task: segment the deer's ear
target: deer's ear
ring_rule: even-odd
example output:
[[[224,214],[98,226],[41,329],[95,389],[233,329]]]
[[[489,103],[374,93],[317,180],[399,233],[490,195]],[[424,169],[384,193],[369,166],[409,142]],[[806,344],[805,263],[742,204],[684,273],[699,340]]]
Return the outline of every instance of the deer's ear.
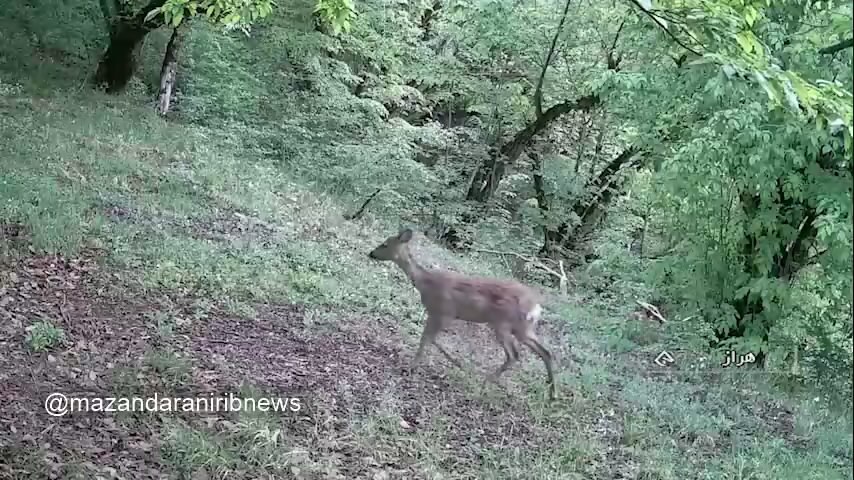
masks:
[[[398,240],[402,242],[408,242],[412,239],[413,233],[411,229],[407,228],[402,230],[401,230],[398,236]]]

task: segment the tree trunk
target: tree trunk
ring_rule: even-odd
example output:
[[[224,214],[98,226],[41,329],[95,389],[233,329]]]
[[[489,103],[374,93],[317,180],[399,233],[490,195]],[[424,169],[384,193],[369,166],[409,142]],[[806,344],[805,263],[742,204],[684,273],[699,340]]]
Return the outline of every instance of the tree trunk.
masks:
[[[511,141],[505,144],[499,149],[493,149],[488,159],[478,167],[468,188],[466,199],[481,202],[485,202],[489,200],[503,177],[507,164],[513,164],[531,143],[536,136],[544,131],[551,123],[565,114],[574,111],[588,111],[600,102],[597,95],[588,95],[571,102],[567,101],[554,105],[516,134]]]
[[[566,232],[560,228],[556,231],[548,227],[548,220],[550,208],[549,202],[545,192],[544,184],[543,165],[542,158],[539,152],[532,152],[531,157],[534,162],[534,168],[533,181],[536,199],[538,207],[546,221],[543,225],[543,245],[539,251],[539,255],[549,255],[552,251],[552,246],[559,244],[562,237]]]
[[[598,95],[593,94],[582,97],[574,102],[567,101],[554,105],[544,112],[542,104],[543,95],[542,91],[546,74],[552,60],[557,50],[558,41],[564,27],[569,11],[571,0],[565,0],[563,12],[553,36],[533,94],[533,102],[535,109],[535,120],[515,135],[511,141],[495,151],[490,156],[484,163],[479,166],[467,191],[466,199],[481,202],[489,200],[503,177],[507,163],[514,163],[525,149],[529,146],[535,136],[547,128],[552,122],[568,112],[575,110],[587,111],[599,102]]]
[[[431,39],[433,35],[433,25],[438,16],[440,11],[443,7],[442,0],[434,0],[431,5],[423,10],[420,20],[420,27],[422,31],[421,40],[423,41],[427,41]]]
[[[547,225],[550,207],[545,191],[544,182],[542,155],[538,152],[532,152],[530,156],[534,163],[533,168],[533,183],[537,205],[543,216],[544,220],[543,228],[544,236],[544,242],[543,247],[540,252],[541,254],[547,252],[551,243],[550,230]]]
[[[599,226],[604,219],[608,207],[616,192],[620,190],[625,176],[618,175],[622,166],[634,167],[637,150],[630,148],[624,152],[608,165],[598,177],[594,185],[596,193],[592,199],[588,201],[580,217],[580,223],[571,236],[565,236],[564,247],[570,250],[576,248],[575,241],[588,238]]]
[[[644,254],[644,246],[646,233],[648,225],[648,213],[644,213],[642,216],[643,221],[641,227],[634,231],[632,237],[632,241],[630,245],[630,252],[636,255],[640,258],[643,258]]]
[[[136,58],[145,38],[149,32],[163,25],[162,15],[157,16],[148,21],[144,21],[148,13],[164,4],[166,0],[152,0],[145,7],[132,16],[119,15],[115,17],[110,33],[110,44],[99,62],[95,76],[95,84],[100,85],[105,85],[108,93],[117,93],[123,91],[135,72],[137,65]]]
[[[815,223],[818,217],[818,212],[815,207],[809,206],[806,202],[784,197],[782,180],[778,180],[777,195],[782,204],[779,211],[788,213],[777,217],[779,221],[770,231],[766,228],[758,232],[747,232],[742,242],[743,271],[747,273],[751,279],[765,278],[789,282],[800,269],[808,263],[809,251],[816,241],[818,229]],[[736,313],[736,322],[734,327],[717,332],[716,336],[719,343],[729,339],[756,336],[767,342],[770,332],[774,325],[773,321],[766,309],[761,296],[758,292],[749,291],[745,294],[730,301]],[[762,255],[760,248],[763,238],[778,238],[777,249],[772,258],[770,269],[765,269],[755,263],[756,257]],[[748,218],[753,218],[760,214],[761,201],[759,194],[741,194],[741,205]],[[798,232],[792,242],[784,242],[782,232],[788,229]],[[764,365],[765,355],[761,352],[754,352],[759,364]]]
[[[590,233],[601,218],[606,206],[613,196],[613,191],[610,187],[614,185],[618,172],[626,165],[632,166],[640,149],[631,146],[613,159],[596,177],[590,180],[585,187],[585,192],[593,192],[592,198],[582,198],[575,202],[571,210],[580,220],[579,225],[574,227],[567,221],[561,223],[557,228],[546,232],[546,241],[541,249],[541,253],[546,253],[556,245],[573,246],[571,239],[578,232]]]
[[[182,44],[184,35],[180,26],[174,29],[168,43],[166,49],[160,75],[160,86],[156,110],[159,115],[166,116],[170,109],[174,89],[177,75],[177,65],[178,67],[177,53],[180,49]]]

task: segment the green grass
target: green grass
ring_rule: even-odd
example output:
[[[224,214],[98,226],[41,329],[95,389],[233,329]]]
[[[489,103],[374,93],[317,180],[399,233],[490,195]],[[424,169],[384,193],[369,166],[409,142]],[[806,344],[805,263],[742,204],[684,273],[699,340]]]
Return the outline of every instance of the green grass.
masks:
[[[237,123],[263,107],[255,94],[266,88],[259,71],[213,51],[240,52],[240,42],[202,29],[193,41],[192,82],[184,118],[167,122],[155,116],[138,91],[114,97],[78,88],[95,50],[67,53],[74,61],[26,60],[12,51],[34,49],[22,27],[3,29],[2,60],[18,59],[0,70],[0,154],[4,165],[0,188],[0,221],[23,224],[34,250],[74,255],[89,247],[103,247],[107,253],[105,271],[118,276],[123,293],[153,299],[172,296],[194,298],[191,314],[165,305],[146,314],[152,345],[136,369],[116,372],[111,387],[133,393],[144,387],[137,375],[149,375],[174,388],[190,381],[196,368],[187,353],[154,344],[175,341],[184,322],[205,322],[222,312],[253,321],[264,304],[299,303],[308,308],[302,323],[309,334],[321,334],[354,315],[369,328],[387,324],[397,326],[411,355],[421,326],[421,310],[415,293],[396,269],[371,262],[365,253],[402,224],[395,207],[412,203],[404,181],[430,178],[423,166],[408,159],[404,140],[388,143],[389,129],[364,139],[323,143],[345,122],[328,105],[313,103],[293,119],[270,125],[268,117]],[[239,415],[225,419],[162,419],[154,424],[131,418],[129,426],[152,428],[159,443],[153,448],[167,473],[260,476],[266,475],[346,478],[353,463],[372,465],[376,478],[398,478],[403,470],[420,478],[605,478],[606,473],[641,479],[851,479],[851,416],[835,414],[810,398],[782,395],[767,378],[738,375],[720,378],[697,371],[666,377],[646,376],[637,361],[673,345],[674,332],[592,306],[567,302],[550,305],[547,321],[570,333],[553,336],[558,351],[572,351],[582,363],[562,362],[559,388],[565,399],[557,407],[543,404],[540,364],[530,361],[511,377],[522,386],[510,405],[496,388],[482,389],[478,378],[443,367],[450,383],[468,400],[492,412],[484,421],[508,427],[474,452],[458,439],[462,412],[441,411],[416,399],[389,398],[343,417],[323,410],[320,397],[309,428],[288,417]],[[417,249],[423,260],[471,273],[507,276],[507,271],[497,263],[452,254],[421,239]],[[377,174],[386,182],[402,182],[398,194],[383,198],[361,221],[349,222],[342,218]],[[33,478],[55,468],[37,451],[2,451]],[[527,415],[516,429],[540,432],[549,442],[534,449],[515,443],[509,412]],[[56,330],[38,323],[28,342],[35,351],[58,344]],[[437,410],[427,425],[407,426],[403,419],[413,405]],[[57,49],[63,37],[48,29],[38,34]],[[95,25],[77,32],[95,46]],[[27,249],[4,245],[6,253],[29,256]],[[144,53],[150,61],[161,39],[157,37]],[[65,471],[92,468],[66,460]],[[59,19],[76,21],[72,10],[60,10]],[[239,66],[233,77],[222,72]],[[474,419],[463,428],[478,429]]]
[[[109,267],[142,292],[180,292],[224,302],[230,310],[252,319],[254,302],[294,302],[334,309],[321,315],[334,322],[335,311],[368,311],[402,320],[402,331],[417,336],[420,308],[398,271],[369,263],[365,253],[395,227],[371,216],[360,223],[345,222],[335,200],[286,176],[283,171],[229,141],[229,135],[204,128],[163,122],[128,101],[120,108],[82,107],[122,101],[85,92],[60,98],[4,98],[0,104],[4,139],[0,151],[10,167],[2,187],[4,221],[25,224],[35,248],[72,254],[89,244],[103,245],[108,251]],[[461,478],[594,478],[609,436],[626,460],[625,470],[637,478],[794,479],[845,478],[844,467],[850,464],[851,441],[843,433],[849,424],[821,414],[818,406],[792,408],[798,438],[807,448],[785,441],[746,405],[762,405],[773,400],[768,393],[745,396],[740,389],[756,391],[744,378],[739,387],[702,378],[671,383],[634,376],[623,355],[654,350],[667,342],[666,334],[641,321],[607,320],[594,310],[565,306],[552,310],[548,322],[564,322],[573,331],[574,352],[585,362],[574,371],[561,371],[561,389],[575,397],[563,413],[578,418],[551,448],[534,455],[487,446],[477,461],[458,462],[444,444],[447,433],[440,417],[414,435],[400,427],[396,411],[385,407],[367,417],[349,418],[352,448],[394,462],[408,463],[425,478],[445,478],[452,470]],[[264,424],[241,423],[230,432],[189,425],[163,426],[162,461],[177,472],[207,471],[210,475],[239,472],[347,471],[340,461],[324,459],[300,436],[272,433],[283,428],[274,420]],[[143,363],[168,385],[181,385],[193,369],[177,352],[152,350]],[[500,273],[500,268],[449,254],[425,243],[418,249],[431,260],[469,272]],[[551,430],[554,411],[540,405],[541,386],[532,382],[526,387],[537,428]],[[174,319],[167,311],[149,319],[158,337],[173,338]],[[479,395],[478,381],[454,372],[451,377],[460,389]],[[539,365],[532,362],[524,367],[530,379],[539,378]],[[220,236],[210,235],[211,225],[221,226]],[[36,102],[47,108],[29,108]]]
[[[59,346],[65,337],[64,330],[55,326],[53,323],[47,320],[41,320],[28,327],[26,341],[29,347],[35,352],[41,352],[49,350]]]

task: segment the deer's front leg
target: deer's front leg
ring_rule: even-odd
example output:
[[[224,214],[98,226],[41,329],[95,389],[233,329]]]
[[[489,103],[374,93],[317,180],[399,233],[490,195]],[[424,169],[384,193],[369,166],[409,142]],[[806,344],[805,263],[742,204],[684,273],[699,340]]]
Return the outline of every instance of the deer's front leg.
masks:
[[[421,362],[426,348],[429,344],[433,343],[442,326],[441,318],[437,316],[428,314],[424,329],[421,336],[418,349],[412,362],[411,367],[413,369],[417,367]]]

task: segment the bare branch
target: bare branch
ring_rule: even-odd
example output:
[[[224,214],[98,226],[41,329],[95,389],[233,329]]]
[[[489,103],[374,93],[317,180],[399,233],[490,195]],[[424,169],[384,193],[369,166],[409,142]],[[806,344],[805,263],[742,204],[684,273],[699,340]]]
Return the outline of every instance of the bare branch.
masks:
[[[364,213],[366,209],[369,204],[378,194],[382,192],[382,188],[378,189],[367,198],[357,210],[355,213],[351,214],[344,215],[345,220],[352,220],[360,218]]]
[[[805,265],[814,265],[818,264],[821,259],[829,250],[830,249],[824,249],[820,251],[819,251],[812,255],[805,261]]]
[[[535,110],[537,118],[541,117],[543,113],[542,102],[542,89],[546,73],[554,55],[557,43],[564,26],[568,13],[571,4],[571,0],[566,0],[565,6],[563,11],[562,16],[552,40],[545,62],[543,66],[535,89],[534,98]]]
[[[562,259],[558,264],[560,271],[561,276],[559,282],[559,288],[562,295],[567,295],[567,275],[565,271]]]
[[[646,310],[649,314],[656,318],[660,323],[666,323],[667,321],[655,306],[646,302],[641,301],[636,299],[636,303]]]
[[[566,293],[566,286],[568,282],[568,277],[563,267],[563,261],[558,262],[559,272],[547,266],[532,256],[527,256],[514,252],[509,252],[486,249],[471,248],[472,251],[505,256],[513,256],[533,265],[541,270],[558,278],[562,295]]]

